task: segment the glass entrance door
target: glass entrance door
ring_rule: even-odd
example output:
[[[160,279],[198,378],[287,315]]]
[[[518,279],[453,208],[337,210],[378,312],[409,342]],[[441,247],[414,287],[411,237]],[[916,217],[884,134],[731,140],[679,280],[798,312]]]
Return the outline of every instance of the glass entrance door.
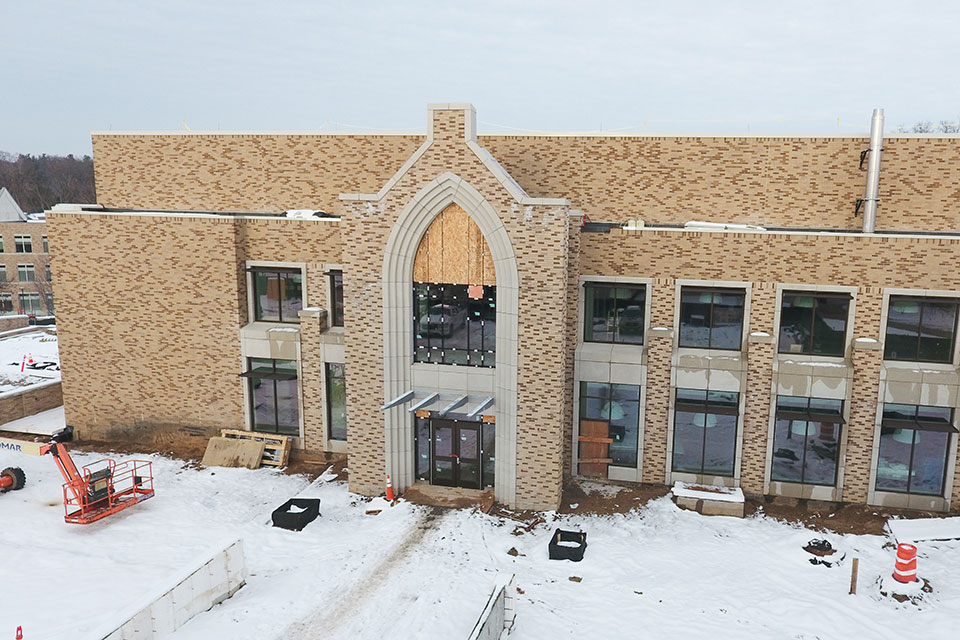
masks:
[[[430,445],[431,467],[430,480],[432,484],[477,489],[482,488],[481,424],[474,422],[465,422],[430,419]]]
[[[457,462],[458,458],[457,445],[455,434],[456,428],[454,422],[438,421],[432,421],[432,435],[431,440],[433,465],[432,484],[447,486],[457,486]]]

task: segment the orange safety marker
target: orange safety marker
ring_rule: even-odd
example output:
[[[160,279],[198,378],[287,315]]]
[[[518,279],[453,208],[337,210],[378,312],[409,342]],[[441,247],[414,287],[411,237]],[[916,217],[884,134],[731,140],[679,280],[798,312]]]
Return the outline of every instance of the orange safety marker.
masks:
[[[904,583],[909,583],[917,581],[917,547],[911,544],[901,543],[898,545],[894,572],[892,577],[899,582]]]
[[[24,370],[26,362],[26,355],[24,354],[21,365],[21,372],[24,372]]]
[[[386,495],[386,499],[391,502],[395,500],[395,496],[390,476],[391,475],[387,475]]]
[[[16,640],[23,640],[22,626],[18,626],[17,628],[16,635]]]

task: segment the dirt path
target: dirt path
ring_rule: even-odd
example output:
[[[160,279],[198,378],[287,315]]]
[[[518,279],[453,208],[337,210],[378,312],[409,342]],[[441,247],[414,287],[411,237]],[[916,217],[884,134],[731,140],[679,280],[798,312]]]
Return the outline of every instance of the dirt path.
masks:
[[[396,545],[392,551],[367,571],[365,576],[346,591],[335,601],[326,606],[321,604],[315,613],[289,625],[277,638],[301,638],[305,640],[313,639],[328,638],[334,635],[341,624],[346,621],[375,594],[388,579],[396,568],[401,565],[407,557],[416,551],[418,543],[431,531],[435,529],[445,512],[441,509],[433,507],[423,511],[410,534]]]

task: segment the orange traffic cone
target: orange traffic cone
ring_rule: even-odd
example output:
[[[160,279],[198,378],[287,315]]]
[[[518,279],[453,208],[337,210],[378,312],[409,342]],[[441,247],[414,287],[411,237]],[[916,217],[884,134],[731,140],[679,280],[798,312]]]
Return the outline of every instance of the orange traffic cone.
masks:
[[[33,365],[34,363],[34,359],[32,358],[32,354],[29,354],[27,361],[27,364]]]
[[[391,480],[390,475],[387,475],[386,495],[386,499],[391,502],[395,500],[395,496]]]
[[[16,640],[23,640],[22,626],[18,626],[17,628],[16,635]]]

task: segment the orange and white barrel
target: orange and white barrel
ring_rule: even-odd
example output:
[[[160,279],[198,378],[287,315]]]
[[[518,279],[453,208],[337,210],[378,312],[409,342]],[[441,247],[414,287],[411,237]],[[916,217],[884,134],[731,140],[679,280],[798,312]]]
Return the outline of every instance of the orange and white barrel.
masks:
[[[893,578],[899,582],[904,583],[908,583],[917,581],[917,547],[911,544],[899,543],[897,550],[895,566]]]

